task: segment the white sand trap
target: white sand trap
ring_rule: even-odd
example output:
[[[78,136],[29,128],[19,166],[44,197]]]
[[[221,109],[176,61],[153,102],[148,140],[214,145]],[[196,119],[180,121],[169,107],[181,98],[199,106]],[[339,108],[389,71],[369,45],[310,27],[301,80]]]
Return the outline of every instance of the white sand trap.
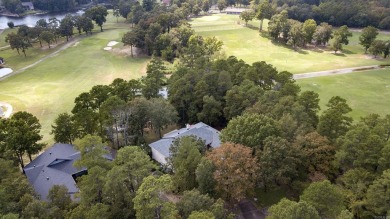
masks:
[[[116,45],[120,42],[114,41],[110,41],[107,45],[107,47],[111,47]]]
[[[0,78],[5,76],[13,72],[14,71],[10,68],[0,68]]]
[[[105,47],[104,50],[107,51],[112,50],[112,47]]]
[[[9,104],[5,102],[1,102],[0,100],[0,108],[1,106],[2,110],[0,110],[0,117],[5,118],[9,118],[11,115],[13,111],[13,107]],[[2,111],[4,112],[1,112]]]

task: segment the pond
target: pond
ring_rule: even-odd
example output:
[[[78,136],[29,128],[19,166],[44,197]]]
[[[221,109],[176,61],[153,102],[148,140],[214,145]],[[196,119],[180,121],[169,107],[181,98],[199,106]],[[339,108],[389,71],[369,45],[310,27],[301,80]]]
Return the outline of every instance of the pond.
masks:
[[[0,68],[0,78],[1,78],[13,72],[14,71],[10,68]]]
[[[13,22],[15,26],[22,25],[26,25],[30,27],[31,27],[35,26],[37,21],[41,19],[45,19],[47,20],[54,17],[60,20],[64,18],[67,14],[76,15],[81,15],[85,12],[83,10],[79,10],[79,11],[71,13],[65,13],[45,14],[41,14],[29,15],[21,17],[16,17],[0,16],[0,29],[4,29],[8,27],[7,23],[12,21]]]

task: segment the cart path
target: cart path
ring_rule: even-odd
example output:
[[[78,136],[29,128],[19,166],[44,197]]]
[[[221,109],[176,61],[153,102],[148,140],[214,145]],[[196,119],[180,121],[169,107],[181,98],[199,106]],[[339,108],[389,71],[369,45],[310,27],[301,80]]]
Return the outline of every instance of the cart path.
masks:
[[[390,68],[390,64],[388,65],[382,66],[378,65],[364,66],[349,68],[338,69],[322,71],[314,72],[302,73],[298,74],[294,74],[293,77],[295,80],[300,79],[310,78],[317,77],[335,75],[344,74],[353,73],[371,70],[379,69]]]
[[[79,41],[81,37],[76,37],[78,38],[73,38],[71,39],[63,45],[56,51],[50,54],[43,57],[37,61],[31,64],[13,72],[0,78],[0,82],[1,81],[9,77],[20,73],[32,67],[33,67],[49,58],[50,58],[56,55],[60,52],[68,48],[73,45]]]

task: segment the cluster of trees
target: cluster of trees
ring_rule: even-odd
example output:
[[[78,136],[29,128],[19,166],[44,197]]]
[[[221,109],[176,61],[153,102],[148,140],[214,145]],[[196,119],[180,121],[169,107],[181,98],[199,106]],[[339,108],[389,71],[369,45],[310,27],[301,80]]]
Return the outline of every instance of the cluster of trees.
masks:
[[[97,6],[89,9],[81,16],[77,15],[73,16],[71,15],[67,15],[61,20],[59,20],[54,17],[49,19],[50,20],[41,19],[37,21],[35,27],[30,27],[23,25],[19,27],[17,33],[10,33],[6,35],[5,41],[9,43],[11,48],[17,50],[19,55],[21,50],[26,57],[26,50],[31,47],[33,47],[33,42],[38,42],[42,48],[42,42],[46,42],[50,49],[51,44],[55,42],[61,37],[66,37],[67,42],[74,34],[74,28],[76,28],[80,34],[84,31],[86,35],[91,34],[94,27],[93,21],[103,30],[102,26],[106,20],[105,18],[108,14],[107,9],[102,6]]]
[[[188,45],[190,37],[195,35],[186,20],[190,14],[198,15],[200,11],[198,4],[200,3],[209,5],[209,1],[207,0],[202,3],[202,1],[196,2],[178,2],[179,6],[175,5],[168,7],[163,4],[157,4],[153,1],[144,1],[141,6],[138,2],[132,3],[128,3],[128,10],[123,10],[120,6],[124,4],[121,0],[118,4],[119,10],[116,14],[127,18],[128,21],[134,25],[131,31],[128,32],[123,36],[122,41],[125,45],[131,45],[131,53],[133,56],[133,46],[144,51],[149,55],[153,55],[161,57],[165,60],[172,62],[175,58],[180,56]],[[206,41],[208,40],[196,35],[199,41]],[[209,7],[202,6],[203,10],[208,11]]]
[[[24,13],[25,11],[24,7],[22,5],[22,1],[20,0],[4,0],[3,2],[2,0],[2,5],[9,11],[13,13],[20,14]]]
[[[378,115],[369,115],[354,124],[348,113],[352,110],[344,99],[337,96],[330,99],[325,110],[319,115],[319,95],[311,91],[301,92],[288,72],[279,72],[270,65],[263,62],[256,62],[250,65],[233,57],[226,59],[210,60],[200,57],[190,65],[183,63],[179,65],[168,81],[169,99],[176,108],[182,123],[191,123],[202,121],[218,127],[225,127],[222,131],[221,138],[223,143],[220,148],[204,153],[203,147],[194,140],[181,139],[182,149],[174,147],[172,152],[173,179],[179,192],[198,186],[198,190],[218,197],[230,202],[239,200],[244,197],[253,197],[254,188],[269,190],[277,188],[288,189],[289,199],[296,200],[302,194],[299,202],[284,200],[271,211],[274,218],[283,218],[295,211],[312,212],[306,217],[300,216],[291,218],[334,218],[340,215],[367,217],[375,215],[387,215],[389,197],[382,196],[376,199],[374,194],[388,193],[388,176],[389,160],[387,150],[389,144],[390,114],[383,118]],[[208,181],[202,181],[199,177],[208,174]],[[202,173],[201,168],[208,169]],[[187,151],[181,155],[181,150]],[[230,156],[235,159],[229,161]],[[243,169],[238,167],[252,167]],[[237,159],[245,157],[242,161]]]
[[[67,12],[72,11],[76,9],[77,5],[86,4],[90,2],[91,1],[81,0],[34,0],[30,1],[34,4],[34,8],[50,12]],[[21,3],[25,1],[17,0],[6,0],[2,1],[3,6],[12,13],[21,14],[25,12],[25,10]]]
[[[72,114],[65,113],[61,114],[56,118],[52,127],[52,133],[56,142],[69,143],[73,143],[76,138],[81,138],[87,135],[98,135],[106,141],[109,141],[113,147],[118,148],[127,145],[140,145],[145,143],[144,135],[146,127],[161,137],[161,130],[168,125],[177,123],[177,114],[174,107],[167,101],[159,96],[159,91],[165,83],[164,67],[161,60],[154,59],[147,65],[147,76],[139,80],[132,80],[126,81],[122,79],[116,79],[109,85],[96,85],[88,92],[81,93],[75,100],[75,105],[72,110]]]
[[[255,18],[260,20],[260,31],[262,31],[262,23],[264,19],[270,19],[268,26],[268,33],[273,39],[287,44],[295,49],[298,47],[304,47],[308,44],[313,44],[317,46],[326,46],[331,39],[334,39],[329,47],[336,52],[342,50],[342,46],[350,44],[348,38],[352,36],[352,32],[349,31],[348,26],[344,25],[334,30],[332,26],[327,23],[322,23],[318,26],[316,21],[312,19],[306,19],[303,23],[297,20],[289,19],[289,14],[287,10],[274,14],[276,10],[271,4],[266,1],[253,6],[254,10],[248,10],[241,13],[239,18],[247,22],[252,20]],[[383,54],[384,59],[389,55],[390,45],[390,41],[376,40],[379,30],[371,25],[363,29],[360,38],[359,36],[360,43],[365,49],[365,54],[368,51],[375,56]]]

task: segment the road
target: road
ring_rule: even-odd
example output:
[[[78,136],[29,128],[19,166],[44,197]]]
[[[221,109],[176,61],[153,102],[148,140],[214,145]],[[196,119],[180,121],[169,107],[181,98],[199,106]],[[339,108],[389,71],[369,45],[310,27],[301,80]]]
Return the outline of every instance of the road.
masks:
[[[363,66],[350,68],[338,69],[324,71],[312,72],[298,74],[294,74],[293,77],[295,80],[300,79],[317,77],[335,75],[341,74],[345,74],[364,71],[378,69],[385,68],[378,65],[373,65],[371,66]],[[390,66],[386,66],[389,67],[390,67]]]
[[[49,58],[50,58],[56,55],[60,52],[68,48],[78,42],[82,36],[80,36],[76,38],[73,38],[60,47],[58,50],[46,56],[31,64],[13,72],[7,75],[0,78],[0,82],[1,81],[11,76],[15,75],[24,71],[32,67],[33,67]]]

